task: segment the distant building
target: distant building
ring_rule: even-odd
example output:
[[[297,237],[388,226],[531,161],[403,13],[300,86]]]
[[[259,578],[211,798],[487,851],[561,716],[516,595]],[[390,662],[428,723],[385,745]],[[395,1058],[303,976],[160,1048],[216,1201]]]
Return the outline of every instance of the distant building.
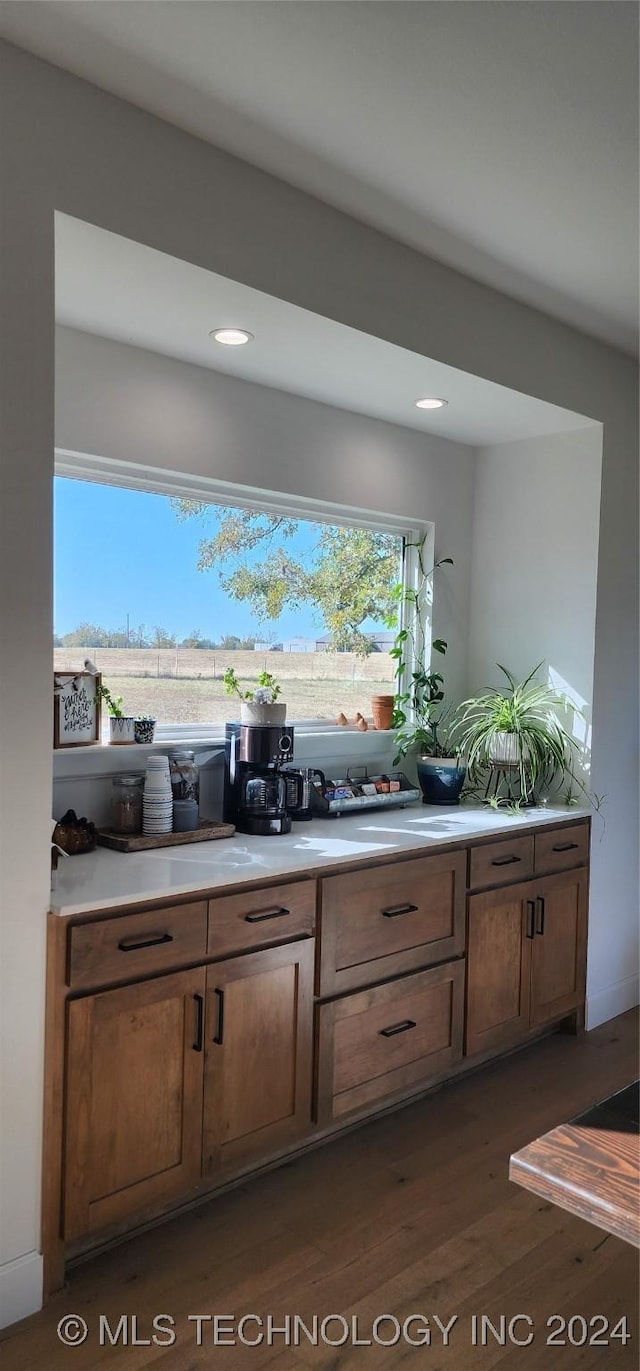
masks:
[[[285,640],[282,646],[284,652],[301,653],[312,653],[318,650],[315,638],[303,637],[296,637],[289,640]]]

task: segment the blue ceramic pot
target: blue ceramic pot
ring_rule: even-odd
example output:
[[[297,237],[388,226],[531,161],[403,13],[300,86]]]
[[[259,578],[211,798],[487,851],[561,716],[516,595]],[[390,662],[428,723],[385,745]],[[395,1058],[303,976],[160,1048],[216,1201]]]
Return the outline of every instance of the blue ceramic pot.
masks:
[[[423,796],[423,803],[437,805],[458,805],[466,773],[466,767],[453,758],[434,758],[422,757],[417,759],[417,767],[418,779]]]

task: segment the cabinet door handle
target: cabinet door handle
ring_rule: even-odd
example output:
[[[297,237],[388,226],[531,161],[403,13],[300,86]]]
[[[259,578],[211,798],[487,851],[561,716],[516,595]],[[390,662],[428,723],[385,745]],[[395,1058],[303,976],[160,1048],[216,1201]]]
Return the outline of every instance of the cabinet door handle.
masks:
[[[535,903],[533,899],[530,899],[526,901],[529,917],[528,929],[526,935],[528,939],[533,940],[535,933]]]
[[[538,922],[536,929],[536,933],[540,935],[544,935],[545,919],[545,901],[544,897],[538,896],[536,900],[539,915]]]
[[[419,907],[410,903],[406,903],[400,905],[389,907],[381,911],[383,917],[388,918],[394,918],[406,914],[417,912]]]
[[[155,935],[143,940],[129,939],[122,939],[118,944],[119,951],[127,952],[137,950],[169,943],[173,942],[173,936],[167,933],[155,936]]]
[[[389,1038],[414,1028],[417,1026],[415,1021],[408,1019],[379,1031],[380,1035]]]
[[[576,849],[580,846],[575,842],[568,842],[566,843],[561,843],[553,845],[552,850],[554,852],[560,853]]]
[[[278,907],[271,910],[260,912],[252,913],[245,915],[245,921],[251,923],[258,923],[276,918],[290,915],[291,911],[284,907]]]
[[[197,1052],[202,1052],[203,1048],[204,1016],[204,1000],[202,995],[198,993],[194,995],[197,1013],[195,1041],[193,1045],[193,1050]]]
[[[520,862],[522,859],[515,855],[510,855],[508,856],[492,860],[491,864],[495,866],[500,867]]]
[[[214,993],[217,998],[218,1003],[217,1024],[217,1031],[213,1038],[214,1045],[223,1045],[224,1035],[224,989],[215,988]]]

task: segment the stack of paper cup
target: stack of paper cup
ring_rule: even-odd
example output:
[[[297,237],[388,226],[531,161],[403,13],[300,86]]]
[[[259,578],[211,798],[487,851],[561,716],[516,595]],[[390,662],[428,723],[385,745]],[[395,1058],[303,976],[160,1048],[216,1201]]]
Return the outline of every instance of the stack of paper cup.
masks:
[[[148,758],[143,796],[143,833],[149,835],[170,833],[172,829],[172,795],[168,757],[153,754]]]

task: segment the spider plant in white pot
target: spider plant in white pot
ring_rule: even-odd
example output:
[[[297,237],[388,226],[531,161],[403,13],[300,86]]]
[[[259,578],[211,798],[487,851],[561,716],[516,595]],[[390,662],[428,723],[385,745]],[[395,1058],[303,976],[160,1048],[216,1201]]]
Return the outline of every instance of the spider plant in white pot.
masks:
[[[497,771],[516,771],[519,785],[518,805],[533,804],[536,791],[558,779],[567,778],[570,792],[574,784],[586,794],[585,788],[574,772],[579,750],[578,744],[558,719],[558,711],[579,714],[580,710],[567,696],[535,678],[544,663],[540,662],[521,683],[504,665],[497,664],[505,679],[505,684],[464,701],[460,708],[456,734],[458,746],[466,756],[470,782],[478,784],[490,767]]]

